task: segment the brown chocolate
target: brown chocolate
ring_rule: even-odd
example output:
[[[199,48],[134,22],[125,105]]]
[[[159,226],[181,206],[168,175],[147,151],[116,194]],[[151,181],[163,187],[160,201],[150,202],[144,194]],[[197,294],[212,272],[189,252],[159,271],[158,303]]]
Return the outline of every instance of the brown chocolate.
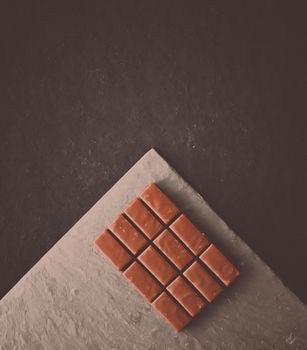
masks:
[[[239,274],[239,272],[233,264],[232,264],[212,243],[200,257],[201,260],[219,277],[226,286],[228,286]]]
[[[180,331],[206,304],[205,299],[210,302],[224,289],[218,282],[218,277],[226,286],[240,273],[218,249],[209,242],[206,238],[190,221],[183,213],[175,219],[179,212],[177,208],[159,188],[156,184],[149,184],[141,194],[139,199],[133,200],[124,211],[125,215],[119,215],[110,226],[110,231],[106,230],[96,239],[95,243],[99,250],[106,255],[118,269],[124,270],[123,274],[131,283],[152,305],[175,330]],[[213,272],[208,272],[207,267]]]
[[[115,266],[118,270],[122,269],[124,266],[130,262],[132,258],[126,250],[117,242],[115,238],[112,237],[112,236],[108,230],[104,230],[96,240],[95,243],[98,249],[108,257],[109,259]]]
[[[177,207],[174,204],[158,187],[158,186],[152,183],[144,189],[140,197],[163,221],[164,223],[168,223],[179,211]]]
[[[175,303],[168,294],[164,292],[151,304],[162,316],[177,332],[183,328],[190,322],[191,318]]]
[[[129,250],[135,254],[148,242],[121,214],[117,218],[110,226],[111,231],[129,248]]]
[[[193,290],[184,280],[180,275],[179,277],[174,280],[167,288],[167,289],[177,300],[187,311],[193,318],[205,305],[205,303]]]
[[[212,302],[216,297],[223,289],[209,274],[198,262],[194,262],[184,273],[184,275],[199,291],[209,302]]]
[[[126,215],[138,226],[149,239],[153,239],[162,229],[162,225],[161,224],[138,199],[134,199],[125,210]]]
[[[191,222],[184,214],[181,214],[170,227],[173,231],[186,245],[196,256],[205,248],[209,245],[208,241],[204,236]]]
[[[154,280],[152,276],[142,267],[140,263],[136,261],[126,270],[123,274],[148,301],[152,301],[162,290],[162,288],[156,280]]]
[[[152,246],[149,246],[138,258],[151,273],[164,285],[165,285],[171,280],[175,277],[177,272],[174,269]]]
[[[184,268],[188,263],[192,261],[193,257],[187,250],[168,230],[164,230],[154,241],[154,242],[159,248],[174,264],[180,270]]]

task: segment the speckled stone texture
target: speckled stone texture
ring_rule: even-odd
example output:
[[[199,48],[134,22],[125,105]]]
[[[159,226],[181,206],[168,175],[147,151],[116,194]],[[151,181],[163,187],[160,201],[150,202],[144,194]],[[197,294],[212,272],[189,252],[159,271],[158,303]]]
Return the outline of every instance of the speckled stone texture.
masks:
[[[307,349],[307,309],[294,294],[290,292],[263,262],[227,226],[212,210],[199,194],[194,191],[155,151],[151,150],[111,188],[18,283],[0,302],[0,350],[25,349],[33,350],[76,349],[177,349],[200,350],[198,349]],[[118,214],[150,181],[155,181],[198,226],[207,233],[211,241],[217,244],[238,267],[241,273],[240,278],[211,305],[204,310],[182,333],[175,334],[128,283],[114,267],[95,250],[93,242],[99,232],[113,221]]]

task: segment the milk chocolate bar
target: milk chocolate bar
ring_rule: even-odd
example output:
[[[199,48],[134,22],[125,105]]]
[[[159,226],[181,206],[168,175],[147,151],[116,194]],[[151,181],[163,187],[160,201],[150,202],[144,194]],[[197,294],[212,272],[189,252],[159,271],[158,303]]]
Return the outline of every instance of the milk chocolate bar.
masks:
[[[138,198],[134,199],[112,224],[99,235],[95,242],[97,247],[114,265],[117,269],[122,271],[126,278],[136,289],[171,326],[177,331],[183,329],[199,312],[207,307],[240,273],[235,266],[209,240],[177,207],[155,183],[151,183],[144,190]]]

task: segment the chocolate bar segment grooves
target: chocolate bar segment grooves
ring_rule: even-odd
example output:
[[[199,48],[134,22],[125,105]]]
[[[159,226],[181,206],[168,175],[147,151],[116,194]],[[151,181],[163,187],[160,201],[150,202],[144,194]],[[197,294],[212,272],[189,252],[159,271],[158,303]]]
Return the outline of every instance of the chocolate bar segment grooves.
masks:
[[[160,314],[176,331],[180,331],[202,310],[218,296],[240,273],[236,268],[193,224],[159,188],[156,184],[151,183],[144,189],[139,198],[134,199],[110,226],[108,230],[104,230],[95,241],[98,250],[105,255],[136,289]]]

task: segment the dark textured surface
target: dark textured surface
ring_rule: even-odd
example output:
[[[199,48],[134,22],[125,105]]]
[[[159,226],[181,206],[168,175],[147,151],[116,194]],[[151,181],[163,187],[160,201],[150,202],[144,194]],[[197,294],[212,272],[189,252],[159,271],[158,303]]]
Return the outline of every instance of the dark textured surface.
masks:
[[[224,2],[123,2],[59,5],[37,2],[14,4],[0,4],[0,97],[0,137],[0,210],[0,296],[4,295],[17,281],[106,190],[150,147],[155,147],[208,201],[227,222],[302,300],[307,304],[307,283],[301,277],[305,275],[307,239],[305,221],[307,199],[306,176],[306,98],[305,9],[298,3],[284,6],[279,2],[236,3]]]

